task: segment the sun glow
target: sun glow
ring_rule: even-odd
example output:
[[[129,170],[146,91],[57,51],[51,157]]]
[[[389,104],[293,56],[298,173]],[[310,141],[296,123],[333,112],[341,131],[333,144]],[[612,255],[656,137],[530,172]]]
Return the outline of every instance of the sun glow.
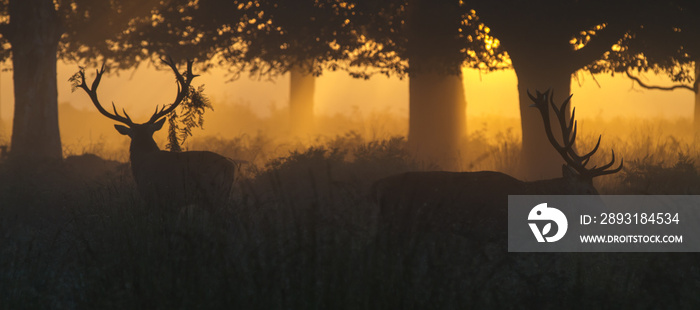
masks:
[[[327,72],[316,79],[315,115],[336,120],[329,123],[337,125],[335,130],[324,127],[326,133],[341,133],[348,130],[390,134],[406,134],[409,105],[408,79],[388,78],[377,74],[368,80],[350,78],[345,72]],[[215,69],[195,79],[193,85],[205,84],[205,93],[212,99],[214,110],[205,113],[205,131],[195,132],[195,136],[209,135],[227,137],[254,133],[260,130],[284,134],[289,101],[289,78],[287,74],[270,81],[249,80],[245,76],[230,83],[225,70]],[[593,77],[589,74],[578,73],[572,83],[573,102],[579,120],[594,119],[611,120],[617,118],[691,118],[693,109],[693,93],[685,91],[664,92],[643,90],[621,75],[611,77],[607,75]],[[515,133],[519,132],[517,120],[519,119],[517,78],[513,70],[503,70],[490,73],[472,69],[464,69],[463,78],[467,107],[468,131],[503,131],[509,128]],[[100,100],[106,103],[113,101],[119,109],[124,109],[137,121],[142,121],[150,116],[155,106],[169,103],[176,91],[171,72],[155,70],[151,65],[138,70],[124,72],[118,76],[112,74],[104,77],[100,89]],[[59,102],[81,112],[61,113],[63,134],[66,145],[76,145],[101,138],[123,142],[113,129],[113,122],[98,115],[85,95],[79,92],[71,93],[67,78],[77,71],[77,66],[60,63],[58,69]],[[0,113],[5,128],[10,128],[13,106],[12,78],[10,72],[0,72]],[[665,84],[665,79],[651,74],[640,76],[649,83]],[[254,120],[266,118],[278,119],[276,128]],[[477,119],[490,119],[489,124],[483,123]],[[69,114],[77,119],[66,119]],[[511,120],[503,123],[496,119]]]

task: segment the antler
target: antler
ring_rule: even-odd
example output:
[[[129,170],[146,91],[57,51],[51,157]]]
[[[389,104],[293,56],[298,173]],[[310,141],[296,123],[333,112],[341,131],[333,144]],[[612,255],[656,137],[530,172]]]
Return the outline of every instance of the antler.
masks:
[[[175,99],[173,103],[167,106],[163,105],[160,111],[157,106],[154,113],[151,117],[148,122],[152,123],[172,112],[182,101],[182,100],[188,96],[190,89],[190,85],[193,78],[199,76],[192,73],[192,69],[193,61],[189,60],[187,62],[187,68],[184,75],[179,72],[175,63],[170,56],[167,60],[162,57],[161,61],[170,67],[175,74],[178,91]]]
[[[84,90],[89,96],[91,100],[100,113],[107,117],[111,119],[125,124],[129,126],[134,124],[124,109],[123,110],[124,116],[119,115],[113,102],[112,103],[114,114],[112,114],[105,110],[99,102],[97,95],[97,89],[103,74],[105,71],[105,66],[104,63],[99,70],[96,70],[96,78],[92,83],[91,88],[87,86],[85,78],[85,73],[83,70],[79,71],[81,82],[78,86]]]
[[[568,165],[574,169],[581,175],[591,178],[618,172],[622,169],[624,161],[621,159],[620,164],[617,168],[610,170],[606,170],[614,165],[615,159],[614,149],[612,152],[612,158],[610,162],[600,167],[593,167],[589,169],[585,167],[593,155],[599,148],[602,136],[600,136],[593,150],[581,156],[574,151],[573,146],[575,142],[577,131],[577,123],[574,118],[575,116],[575,108],[573,108],[569,123],[566,122],[566,112],[572,95],[569,95],[560,108],[557,108],[553,100],[553,93],[550,89],[543,93],[536,91],[536,97],[532,96],[528,90],[528,97],[534,102],[533,106],[539,110],[543,120],[546,134],[549,140],[552,145],[562,157]],[[549,107],[551,104],[559,123],[562,134],[563,146],[558,143],[555,138],[552,131],[549,115]]]

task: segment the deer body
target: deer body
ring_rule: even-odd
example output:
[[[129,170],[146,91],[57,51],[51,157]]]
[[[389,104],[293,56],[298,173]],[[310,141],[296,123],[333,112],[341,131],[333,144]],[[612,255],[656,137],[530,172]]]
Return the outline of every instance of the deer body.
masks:
[[[562,168],[562,178],[528,182],[519,180],[503,173],[490,171],[468,172],[427,171],[423,172],[408,172],[387,177],[379,180],[372,185],[371,195],[380,208],[379,223],[393,233],[421,232],[446,232],[464,235],[496,234],[501,235],[507,232],[507,215],[508,195],[588,195],[597,193],[592,181],[594,177],[617,172],[622,168],[622,164],[616,169],[608,170],[615,161],[614,154],[611,162],[598,168],[585,169],[587,161],[597,151],[598,145],[590,152],[582,156],[577,155],[572,148],[576,132],[576,127],[572,117],[571,125],[567,125],[564,120],[564,105],[561,110],[552,105],[559,118],[565,140],[565,146],[559,145],[554,138],[549,125],[548,104],[549,93],[539,94],[537,98],[531,97],[541,112],[545,123],[545,130],[552,144],[567,162]]]
[[[467,172],[428,171],[420,172],[408,172],[388,177],[375,182],[371,195],[380,207],[380,222],[393,230],[406,231],[442,231],[465,235],[477,232],[507,230],[507,213],[508,195],[566,195],[577,194],[584,195],[597,193],[592,184],[578,178],[566,165],[563,169],[564,177],[552,179],[528,182],[519,180],[503,173],[491,171]]]
[[[235,173],[238,168],[234,162],[216,153],[204,151],[172,152],[158,150],[136,156],[132,154],[131,158],[132,172],[139,192],[147,203],[163,207],[196,204],[209,208],[225,203],[229,197],[233,186]]]
[[[196,76],[192,74],[192,62],[188,62],[185,75],[180,74],[172,61],[162,60],[174,71],[178,87],[178,91],[175,101],[169,106],[156,111],[147,122],[140,124],[133,122],[126,112],[121,116],[113,105],[114,113],[107,112],[98,101],[96,91],[105,68],[100,69],[91,87],[86,86],[84,72],[79,72],[83,82],[77,86],[86,91],[98,111],[109,118],[124,124],[114,126],[119,133],[130,137],[130,158],[133,176],[140,194],[148,204],[166,208],[180,207],[195,204],[211,210],[216,206],[226,203],[232,191],[238,166],[234,161],[215,153],[206,151],[168,152],[160,150],[153,138],[154,133],[162,128],[167,115],[175,109],[189,93],[191,80]]]

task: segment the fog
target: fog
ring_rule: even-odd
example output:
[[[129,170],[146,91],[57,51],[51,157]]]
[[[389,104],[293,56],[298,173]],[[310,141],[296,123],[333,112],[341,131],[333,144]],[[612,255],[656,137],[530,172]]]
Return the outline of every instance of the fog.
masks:
[[[408,80],[376,76],[369,80],[353,79],[343,72],[326,72],[316,80],[315,113],[319,118],[317,134],[334,135],[351,130],[376,137],[406,134],[408,113]],[[215,111],[206,111],[205,131],[195,130],[195,136],[211,136],[230,137],[262,131],[273,137],[286,135],[288,122],[286,118],[289,92],[289,75],[284,75],[272,80],[252,79],[245,75],[235,80],[223,69],[214,69],[203,73],[193,81],[193,85],[205,84],[205,93],[212,101]],[[610,121],[621,118],[674,120],[693,117],[693,93],[685,90],[670,91],[656,91],[644,90],[622,75],[592,76],[586,73],[579,73],[572,83],[573,102],[579,120],[593,119]],[[510,128],[518,134],[520,129],[518,124],[517,83],[514,71],[510,70],[488,73],[464,69],[464,80],[467,103],[468,132],[483,131],[492,133]],[[118,109],[124,109],[138,122],[147,120],[157,105],[169,104],[175,96],[176,86],[172,73],[161,66],[157,68],[152,64],[143,64],[137,69],[109,73],[104,76],[99,88],[100,101],[107,107],[113,101]],[[113,130],[113,121],[97,114],[88,97],[80,89],[72,93],[68,78],[78,70],[78,65],[58,62],[58,98],[60,107],[61,129],[64,145],[72,153],[84,151],[89,144],[109,142],[124,146],[128,140]],[[4,126],[0,139],[9,141],[13,105],[12,73],[5,62],[0,78],[0,113]],[[648,74],[643,77],[648,84],[670,85],[670,81],[664,77]],[[94,68],[86,68],[89,82],[94,78]],[[599,132],[606,128],[595,128]]]

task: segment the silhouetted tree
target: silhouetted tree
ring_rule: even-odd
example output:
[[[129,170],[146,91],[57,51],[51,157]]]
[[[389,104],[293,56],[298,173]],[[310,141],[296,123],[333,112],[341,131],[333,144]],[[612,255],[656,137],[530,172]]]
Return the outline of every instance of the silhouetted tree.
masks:
[[[489,30],[480,23],[474,13],[458,1],[396,0],[360,0],[357,7],[359,16],[355,17],[359,33],[367,36],[366,45],[358,51],[352,64],[354,76],[368,77],[375,73],[409,78],[409,129],[408,142],[413,152],[422,160],[439,164],[442,168],[457,169],[459,140],[466,135],[466,103],[462,79],[462,66],[469,66],[488,70],[506,66],[498,52],[498,42],[488,35]]]
[[[694,126],[696,131],[700,131],[700,94],[698,88],[700,69],[698,63],[700,56],[700,3],[689,0],[674,0],[653,2],[649,4],[655,14],[644,20],[644,23],[630,30],[620,42],[601,60],[586,68],[593,73],[623,73],[633,80],[642,87],[649,89],[669,91],[679,89],[693,91],[695,95],[694,116]],[[669,86],[653,85],[646,82],[640,77],[640,73],[649,71],[667,75],[674,84]]]
[[[578,70],[594,62],[619,41],[628,30],[653,14],[645,6],[646,2],[624,1],[600,1],[550,0],[528,1],[510,0],[512,1],[471,1],[466,4],[473,7],[480,19],[492,30],[492,34],[500,40],[503,48],[509,55],[517,76],[522,128],[522,150],[520,176],[530,179],[560,176],[562,161],[552,147],[544,134],[542,121],[536,110],[529,107],[531,103],[526,91],[553,89],[556,101],[563,101],[570,93],[571,76]]]
[[[244,73],[260,79],[270,79],[289,72],[291,77],[290,86],[290,105],[292,126],[297,133],[307,133],[313,121],[313,98],[315,82],[314,77],[320,75],[325,70],[337,70],[338,63],[348,58],[348,52],[357,46],[356,36],[349,25],[353,5],[346,2],[334,0],[275,1],[271,0],[253,1],[202,0],[197,2],[187,1],[172,1],[160,7],[152,19],[143,20],[131,36],[132,43],[158,54],[174,53],[191,58],[213,59],[209,64],[227,66],[235,78]]]
[[[135,18],[131,22],[130,29],[117,41],[117,48],[122,55],[130,55],[121,57],[119,65],[130,67],[136,64],[127,62],[133,60],[137,61],[148,59],[159,64],[162,57],[172,57],[175,61],[193,60],[196,66],[206,69],[224,60],[215,58],[222,50],[227,49],[233,54],[243,53],[242,43],[240,33],[248,30],[250,26],[247,17],[249,12],[240,1],[208,0],[197,1],[181,0],[160,1],[152,10],[150,14]]]
[[[315,77],[321,75],[324,70],[337,70],[338,64],[348,59],[350,51],[354,50],[359,44],[354,30],[350,25],[350,18],[353,13],[353,5],[348,2],[336,0],[314,0],[282,1],[268,0],[259,2],[260,5],[255,12],[257,16],[254,31],[245,32],[244,39],[249,51],[243,55],[241,64],[252,74],[280,74],[286,72],[290,72],[290,107],[292,127],[295,132],[302,134],[313,128],[313,120]],[[224,57],[228,57],[225,52]]]
[[[110,53],[114,51],[113,42],[127,25],[132,16],[149,13],[152,2],[146,1],[109,1],[69,0],[65,1],[39,0],[5,0],[0,3],[0,12],[3,17],[0,26],[1,60],[12,59],[15,100],[15,105],[11,143],[11,157],[32,161],[55,160],[62,158],[61,142],[58,125],[56,63],[58,58],[68,59],[72,60],[85,57],[95,57],[101,53]]]
[[[10,16],[8,23],[3,24],[2,32],[4,52],[3,59],[9,57],[7,46],[11,44],[15,99],[15,112],[11,142],[11,154],[19,156],[37,156],[62,159],[62,152],[58,126],[56,73],[56,54],[61,33],[59,17],[51,0],[33,0],[23,1],[13,0],[5,4],[4,13]]]
[[[369,77],[374,71],[401,76],[408,74],[411,78],[411,106],[409,142],[422,158],[452,167],[455,162],[459,138],[465,133],[465,113],[466,106],[461,78],[462,64],[490,68],[497,62],[496,41],[485,42],[488,30],[478,26],[475,15],[457,1],[436,4],[425,1],[367,1],[347,2],[334,0],[314,1],[241,1],[203,0],[198,2],[184,1],[170,1],[159,9],[152,19],[144,19],[130,35],[131,46],[160,54],[179,49],[179,57],[203,57],[217,59],[209,64],[227,65],[236,76],[245,72],[259,78],[271,78],[287,72],[291,75],[290,108],[297,132],[304,132],[313,112],[313,76],[319,75],[325,70],[348,69],[354,77]]]

